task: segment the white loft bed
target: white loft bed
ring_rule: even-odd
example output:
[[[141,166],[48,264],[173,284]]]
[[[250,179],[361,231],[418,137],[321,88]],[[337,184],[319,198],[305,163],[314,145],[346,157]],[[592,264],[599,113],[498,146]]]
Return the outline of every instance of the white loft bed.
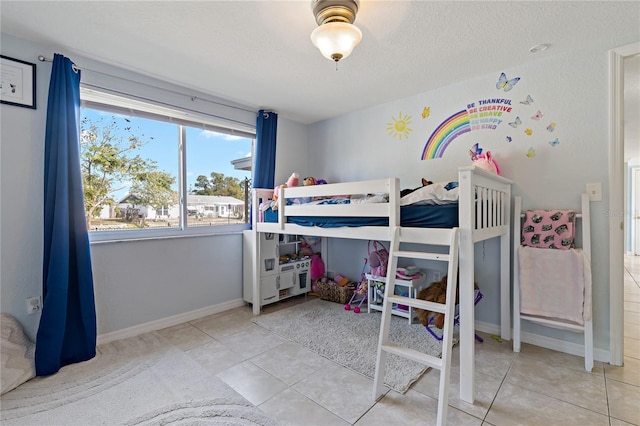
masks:
[[[356,182],[282,188],[278,197],[278,223],[262,222],[258,206],[273,197],[273,189],[254,189],[252,196],[252,212],[253,248],[251,254],[253,267],[253,301],[260,301],[259,252],[258,233],[271,233],[391,241],[395,227],[400,225],[400,186],[398,177]],[[460,324],[460,351],[461,375],[460,398],[468,403],[473,403],[474,375],[474,297],[474,243],[500,236],[500,264],[501,338],[510,341],[510,283],[511,181],[473,166],[459,167],[458,174],[459,191],[458,216],[460,240],[459,250]],[[308,226],[289,223],[287,219],[294,216],[340,217],[388,218],[388,225],[377,226],[337,227],[333,228]],[[287,198],[326,197],[340,195],[355,195],[388,193],[389,203],[309,205],[305,204],[286,205]],[[260,315],[260,303],[253,303],[253,315]],[[426,233],[435,228],[419,228]]]

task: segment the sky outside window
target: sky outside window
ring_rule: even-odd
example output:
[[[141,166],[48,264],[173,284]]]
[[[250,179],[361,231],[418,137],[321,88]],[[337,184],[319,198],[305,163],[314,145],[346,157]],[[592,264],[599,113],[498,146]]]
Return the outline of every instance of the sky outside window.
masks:
[[[212,172],[220,173],[226,176],[234,177],[241,181],[252,176],[250,171],[236,170],[230,161],[245,157],[251,153],[252,139],[218,133],[191,127],[187,127],[187,191],[195,189],[194,184],[198,175],[203,175],[209,178]],[[156,161],[158,170],[167,172],[176,178],[174,189],[178,192],[178,146],[179,126],[175,124],[128,116],[129,123],[125,123],[136,133],[144,134],[143,141],[150,141],[138,152],[142,158]],[[111,119],[115,114],[86,108],[82,108],[82,116],[97,124],[101,117],[105,123],[109,123]],[[116,200],[126,194],[128,187],[113,195]],[[121,130],[118,135],[126,140],[128,132]]]

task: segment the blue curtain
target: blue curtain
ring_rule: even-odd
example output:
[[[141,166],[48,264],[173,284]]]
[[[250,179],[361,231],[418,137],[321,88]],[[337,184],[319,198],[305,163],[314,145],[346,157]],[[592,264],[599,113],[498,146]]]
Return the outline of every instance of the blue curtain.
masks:
[[[35,362],[36,374],[40,376],[55,373],[65,365],[94,358],[96,351],[96,317],[89,242],[84,209],[79,144],[80,100],[80,73],[69,59],[56,53],[53,61],[48,100],[45,141],[44,176],[44,240],[43,273],[43,308],[36,340]]]
[[[277,114],[260,110],[257,117],[256,130],[256,151],[255,166],[253,184],[254,188],[274,188],[276,149],[277,121]]]

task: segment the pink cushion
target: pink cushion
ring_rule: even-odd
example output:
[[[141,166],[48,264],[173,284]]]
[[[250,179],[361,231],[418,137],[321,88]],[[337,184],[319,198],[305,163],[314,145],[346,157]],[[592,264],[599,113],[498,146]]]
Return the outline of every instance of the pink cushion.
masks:
[[[569,249],[574,247],[575,231],[575,212],[571,210],[528,210],[525,214],[525,220],[522,230],[521,245],[540,248]]]

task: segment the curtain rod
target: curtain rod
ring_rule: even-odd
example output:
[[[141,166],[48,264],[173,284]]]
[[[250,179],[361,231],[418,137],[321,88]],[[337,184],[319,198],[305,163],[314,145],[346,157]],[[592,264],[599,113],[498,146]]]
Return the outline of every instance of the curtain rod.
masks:
[[[78,67],[74,62],[73,67],[74,71],[84,70],[119,79],[125,81],[142,85],[167,92],[190,98],[191,101],[199,100],[205,102],[247,112],[255,113],[258,111],[243,108],[218,102],[179,92],[160,87],[130,79],[84,67]],[[52,62],[54,61],[42,55],[38,55],[38,60],[42,62]],[[112,89],[93,85],[94,87],[106,90],[110,90]],[[178,109],[182,107],[174,106]]]

